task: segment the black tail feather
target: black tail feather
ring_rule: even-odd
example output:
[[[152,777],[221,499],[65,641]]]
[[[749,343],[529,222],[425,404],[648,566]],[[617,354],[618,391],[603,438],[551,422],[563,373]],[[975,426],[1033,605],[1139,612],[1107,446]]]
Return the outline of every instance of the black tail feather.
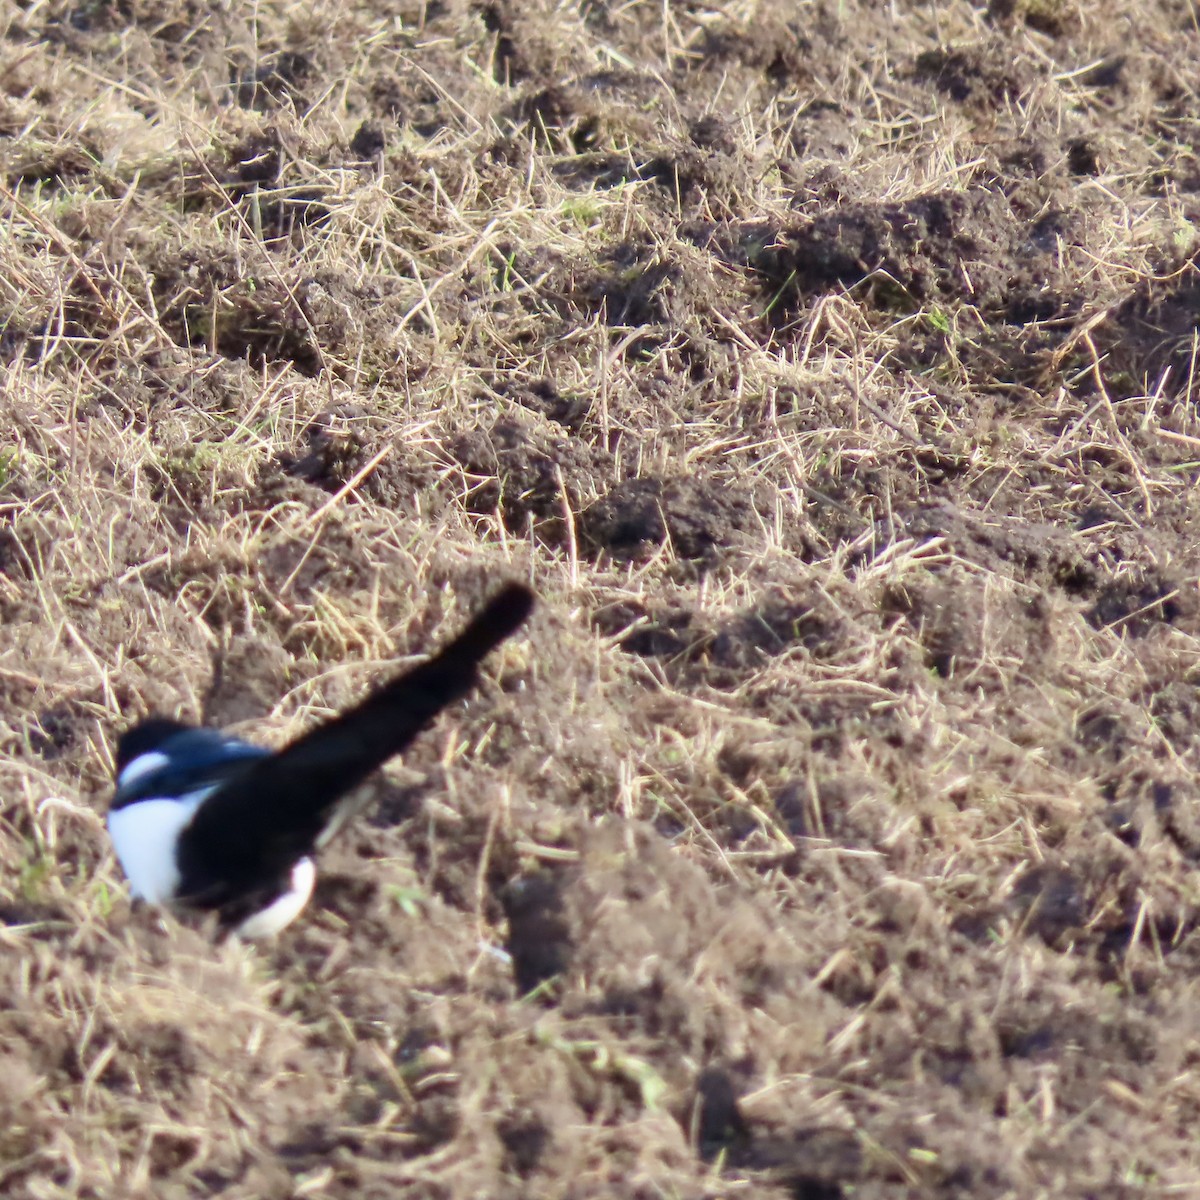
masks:
[[[429,659],[376,690],[356,707],[302,736],[277,754],[259,761],[204,802],[180,841],[181,896],[205,906],[220,906],[260,883],[265,875],[288,870],[299,856],[311,852],[337,814],[339,802],[387,760],[403,751],[446,707],[467,694],[476,682],[481,660],[522,625],[533,609],[534,595],[526,586],[514,583],[504,586],[450,643]]]
[[[527,620],[534,606],[534,596],[531,590],[522,584],[511,583],[504,586],[467,625],[460,634],[437,655],[434,659],[460,658],[478,663],[492,650],[517,631]]]

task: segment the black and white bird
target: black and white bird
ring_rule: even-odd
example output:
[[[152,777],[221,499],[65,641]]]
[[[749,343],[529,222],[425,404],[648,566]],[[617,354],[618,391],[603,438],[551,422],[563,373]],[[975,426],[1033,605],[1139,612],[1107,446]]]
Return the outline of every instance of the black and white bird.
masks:
[[[175,904],[217,912],[221,926],[246,939],[271,936],[293,921],[309,901],[315,882],[314,856],[361,806],[354,793],[373,771],[406,748],[444,708],[466,695],[475,683],[482,659],[521,626],[533,608],[533,592],[516,583],[504,586],[462,632],[434,656],[374,691],[361,703],[274,753],[209,728],[187,726],[171,719],[149,718],[123,733],[116,747],[116,790],[107,817],[108,830],[133,896],[153,904]]]

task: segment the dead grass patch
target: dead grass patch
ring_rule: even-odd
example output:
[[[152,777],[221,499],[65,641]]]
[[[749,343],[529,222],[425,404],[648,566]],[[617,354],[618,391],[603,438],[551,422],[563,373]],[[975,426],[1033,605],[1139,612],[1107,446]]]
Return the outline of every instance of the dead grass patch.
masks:
[[[63,0],[0,16],[0,617],[0,936],[3,946],[0,1181],[11,1196],[651,1197],[1170,1196],[1196,1192],[1197,717],[1200,429],[1195,413],[1196,24],[1186,4],[805,5],[789,16],[756,5],[318,4],[305,9],[73,4]],[[498,572],[530,577],[544,600],[527,639],[504,649],[479,692],[379,780],[377,805],[332,850],[311,915],[273,945],[248,950],[129,907],[102,829],[114,730],[149,709],[237,726],[269,742],[350,701],[398,655],[418,654],[485,594]]]

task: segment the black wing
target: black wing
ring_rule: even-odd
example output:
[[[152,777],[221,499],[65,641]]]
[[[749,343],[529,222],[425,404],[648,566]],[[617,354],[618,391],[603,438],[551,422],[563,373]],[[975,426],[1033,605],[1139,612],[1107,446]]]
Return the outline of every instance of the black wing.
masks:
[[[265,880],[284,878],[298,858],[312,851],[337,812],[338,802],[390,758],[404,750],[445,707],[464,696],[475,683],[481,659],[519,628],[533,608],[534,594],[523,585],[509,584],[441,652],[373,692],[358,706],[306,734],[276,754],[253,765],[203,803],[181,836],[178,851],[182,899],[207,907],[220,907],[262,886]]]
[[[256,760],[269,757],[271,752],[208,728],[187,726],[175,721],[152,718],[131,728],[119,739],[117,753],[118,784],[109,808],[114,812],[145,799],[180,797],[230,781],[251,767]],[[162,765],[149,769],[124,785],[120,784],[120,771],[144,754],[159,751],[165,759]],[[137,748],[147,743],[148,749]]]

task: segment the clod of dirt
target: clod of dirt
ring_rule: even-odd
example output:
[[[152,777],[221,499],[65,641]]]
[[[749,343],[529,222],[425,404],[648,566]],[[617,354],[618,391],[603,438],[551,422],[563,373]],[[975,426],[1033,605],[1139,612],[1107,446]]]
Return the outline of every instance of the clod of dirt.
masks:
[[[653,157],[639,173],[640,178],[654,180],[678,204],[702,202],[706,211],[729,212],[746,181],[746,165],[733,154],[679,144]]]
[[[648,826],[611,822],[585,831],[578,866],[560,876],[561,889],[553,904],[565,925],[546,940],[553,945],[570,944],[570,959],[560,979],[558,1012],[569,1018],[597,1022],[608,1033],[620,1033],[688,1109],[695,1085],[682,1066],[690,1055],[724,1059],[736,1047],[762,1049],[757,1038],[786,1025],[789,1054],[801,1044],[815,1045],[836,1002],[808,988],[795,948],[779,935],[770,912],[723,890]],[[677,1109],[684,1123],[692,1118]],[[628,1094],[628,1076],[621,1087]]]
[[[1105,355],[1105,386],[1115,397],[1162,392],[1173,397],[1190,394],[1195,366],[1195,347],[1200,309],[1200,256],[1194,256],[1185,267],[1180,277],[1169,282],[1152,279],[1145,282],[1101,324],[1093,334],[1099,352]]]
[[[723,1067],[710,1067],[701,1072],[695,1084],[695,1098],[688,1115],[695,1131],[698,1153],[705,1162],[720,1158],[726,1177],[747,1177],[762,1185],[785,1186],[793,1196],[809,1200],[836,1200],[846,1194],[843,1188],[861,1178],[865,1166],[860,1144],[852,1132],[834,1129],[817,1129],[780,1132],[756,1126],[743,1115],[732,1074]]]
[[[1007,317],[1020,323],[1056,312],[1068,301],[1054,290],[1058,274],[1059,230],[1054,212],[1041,215],[1033,225],[1018,219],[1004,197],[986,188],[961,192],[938,192],[901,204],[865,204],[845,206],[780,235],[776,243],[759,254],[754,264],[763,276],[776,309],[785,311],[801,296],[837,285],[852,287],[871,279],[870,301],[877,307],[907,311],[930,299],[961,300],[989,310],[1014,309]],[[1037,313],[1028,311],[1029,297],[1038,296]]]
[[[668,543],[675,554],[685,559],[711,559],[724,550],[744,543],[758,522],[751,497],[735,485],[720,481],[695,478],[664,481],[650,476],[625,481],[611,489],[606,496],[579,515],[580,534],[594,552],[607,552],[619,558],[633,558],[648,548]]]
[[[303,444],[299,453],[280,455],[279,465],[288,475],[335,490],[352,475],[350,466],[362,452],[368,415],[362,408],[352,405],[342,405],[317,414],[303,433]]]
[[[629,327],[681,324],[685,318],[690,297],[681,285],[683,270],[677,263],[662,260],[652,247],[632,241],[620,244],[606,255],[609,266],[575,284],[574,289],[581,307],[589,314],[596,313],[610,326]]]
[[[817,588],[808,593],[799,597],[774,597],[723,625],[716,634],[712,648],[713,661],[723,667],[743,669],[760,665],[764,659],[786,653],[800,646],[816,661],[831,661],[844,649],[849,635],[848,621]]]
[[[579,433],[583,422],[590,409],[590,400],[584,395],[562,394],[552,380],[540,379],[524,387],[510,388],[506,387],[502,390],[511,399],[522,406],[564,426],[573,433]]]
[[[379,886],[372,880],[359,875],[350,875],[326,870],[319,874],[313,897],[314,909],[335,914],[348,924],[370,920],[375,901],[380,891]]]
[[[1016,884],[1011,899],[1011,906],[1022,922],[1024,928],[1052,945],[1066,934],[1083,926],[1088,919],[1088,906],[1079,881],[1072,872],[1065,867],[1049,863],[1042,863],[1029,869]]]
[[[1056,582],[1071,591],[1081,590],[1091,583],[1082,551],[1066,531],[1046,525],[1035,527],[1026,522],[1018,522],[998,517],[987,521],[975,519],[950,505],[929,505],[904,514],[903,532],[920,544],[935,538],[943,538],[955,554],[979,566],[1027,581]],[[883,544],[887,545],[886,531],[881,531]]]
[[[957,557],[1018,581],[1056,589],[1088,603],[1083,615],[1095,628],[1109,628],[1136,638],[1163,624],[1190,624],[1198,617],[1195,590],[1164,574],[1146,545],[1145,536],[1135,531],[1113,536],[1111,543],[1091,542],[1059,527],[994,516],[985,521],[966,517],[962,511],[947,505],[927,505],[903,516],[904,533],[920,542],[941,537]],[[885,545],[889,538],[885,532],[881,539]]]
[[[700,54],[701,61],[713,64],[736,63],[759,72],[772,86],[772,91],[797,88],[813,79],[813,55],[833,49],[828,43],[837,41],[844,36],[835,17],[829,12],[816,10],[805,14],[805,20],[789,19],[767,12],[759,13],[755,21],[742,29],[729,26],[710,28],[706,26]]]
[[[1122,756],[1128,740],[1128,713],[1119,713],[1103,706],[1079,714],[1076,726],[1076,737],[1082,747],[1094,761],[1118,762]]]
[[[1082,9],[1078,5],[1060,0],[989,0],[987,7],[987,18],[1002,28],[1012,30],[1020,20],[1030,28],[1051,37],[1061,37],[1079,28]]]
[[[487,428],[465,433],[453,440],[447,450],[466,475],[467,493],[465,503],[469,511],[479,514],[499,513],[509,531],[524,536],[532,530],[543,540],[556,545],[566,537],[567,508],[574,513],[595,472],[605,469],[607,456],[571,438],[554,436],[514,419],[504,419]]]
[[[79,143],[64,145],[41,142],[33,138],[19,138],[15,144],[14,153],[6,157],[4,171],[5,184],[11,189],[18,189],[24,186],[38,186],[54,188],[67,188],[93,168],[102,151],[90,146],[86,139]]]
[[[1166,783],[1157,783],[1152,790],[1155,811],[1165,833],[1173,841],[1185,858],[1193,863],[1200,861],[1200,801],[1197,796],[1194,781],[1188,780],[1181,785],[1173,786]]]
[[[282,125],[273,124],[229,148],[223,173],[227,195],[244,203],[247,219],[268,244],[291,237],[299,228],[320,226],[329,219],[330,211],[325,201],[328,188],[323,182],[303,173],[293,164],[304,157],[297,134],[286,132]]]
[[[973,46],[950,49],[938,48],[924,52],[916,60],[914,74],[917,78],[931,80],[938,90],[956,102],[991,110],[1018,102],[1031,85],[1032,73],[1026,64],[1013,56],[1011,43],[994,41]]]
[[[736,680],[758,670],[770,659],[801,647],[815,661],[831,661],[844,651],[851,633],[846,619],[819,589],[799,589],[803,594],[769,597],[753,608],[717,624],[686,607],[674,606],[652,609],[636,601],[622,601],[595,614],[595,625],[605,636],[620,636],[620,649],[640,657],[667,660],[676,665],[704,661],[719,670],[711,678],[731,677]]]
[[[357,282],[347,273],[319,270],[288,286],[270,268],[248,273],[244,258],[220,249],[207,252],[195,246],[178,253],[163,252],[154,257],[153,284],[155,301],[164,330],[182,348],[193,351],[198,345],[233,361],[247,360],[254,366],[280,361],[290,362],[302,374],[310,377],[338,362],[332,355],[352,360],[392,363],[391,342],[394,313],[399,302],[391,282],[375,280]]]
[[[551,1131],[543,1121],[534,1114],[509,1115],[497,1124],[497,1132],[505,1148],[505,1166],[523,1178],[527,1178],[537,1168],[552,1140]]]
[[[850,623],[821,590],[798,585],[792,594],[769,596],[753,608],[718,622],[682,605],[648,606],[634,600],[622,600],[595,613],[594,624],[606,637],[616,637],[624,653],[657,660],[668,678],[701,674],[712,686],[736,686],[760,670],[771,658],[801,650],[815,662],[830,662],[847,653],[855,654],[857,641]]]
[[[849,157],[856,141],[852,120],[844,107],[831,101],[818,101],[809,105],[796,119],[795,126],[790,135],[790,144],[795,156],[794,171],[802,164],[806,165],[814,159],[839,161]]]
[[[212,679],[202,705],[202,722],[220,727],[263,716],[271,710],[285,691],[292,671],[291,658],[276,638],[269,638],[260,633],[254,637],[234,636],[214,653]]]
[[[14,579],[34,580],[39,576],[41,566],[47,559],[51,550],[50,540],[44,529],[39,523],[27,521],[10,523],[0,528],[0,573]]]
[[[348,148],[355,161],[374,162],[385,151],[387,144],[387,137],[382,123],[369,119],[361,123],[350,141]]]
[[[244,184],[256,184],[271,186],[279,180],[284,160],[283,143],[277,131],[264,131],[252,135],[243,141],[229,148],[227,155],[228,168],[237,181]]]
[[[563,879],[553,874],[545,872],[514,880],[503,889],[500,897],[508,922],[507,949],[512,958],[514,975],[519,991],[526,993],[561,974],[570,962],[572,946],[571,926],[563,910]]]
[[[73,712],[66,704],[47,709],[37,714],[30,726],[28,734],[30,748],[46,761],[53,761],[62,755],[75,741],[85,720]]]
[[[1096,176],[1102,173],[1101,157],[1102,153],[1100,145],[1093,139],[1085,136],[1070,139],[1067,144],[1067,155],[1068,169],[1073,176]]]
[[[496,82],[511,86],[527,76],[528,72],[520,58],[518,43],[512,32],[513,19],[509,11],[510,5],[490,4],[479,9],[485,30],[495,36],[492,66],[492,73]]]
[[[645,658],[673,659],[695,651],[706,636],[695,628],[696,614],[686,608],[674,608],[652,613],[641,603],[627,601],[608,607],[595,615],[594,622],[598,630],[607,636],[622,635],[619,644],[622,650]]]
[[[975,686],[1003,686],[1007,664],[1022,664],[1032,656],[1049,660],[1055,647],[1046,605],[1038,595],[1032,597],[1009,590],[980,588],[975,580],[954,570],[938,576],[911,579],[885,589],[880,601],[883,613],[904,616],[927,654],[927,665],[945,680],[974,674]]]
[[[696,1130],[697,1150],[707,1162],[721,1152],[729,1152],[732,1148],[744,1149],[751,1136],[751,1131],[740,1110],[733,1080],[726,1069],[712,1066],[702,1071],[696,1082]]]
[[[237,83],[236,94],[238,104],[243,107],[265,111],[289,102],[302,106],[303,90],[311,74],[314,65],[309,57],[302,53],[286,51],[278,54],[243,74]]]
[[[155,292],[163,326],[181,347],[203,346],[232,360],[248,359],[254,366],[281,359],[292,362],[303,375],[314,376],[322,366],[322,353],[301,310],[298,295],[290,294],[269,279],[247,281],[242,267],[223,254],[208,257],[187,253],[176,262],[162,261],[155,272]]]
[[[481,19],[484,29],[493,37],[490,68],[495,82],[511,88],[528,79],[544,79],[562,73],[565,60],[569,60],[571,52],[570,40],[563,25],[547,21],[545,13],[539,15],[535,9],[527,8],[518,0],[492,0],[471,6]]]
[[[552,85],[523,99],[515,108],[515,118],[527,126],[536,143],[550,152],[578,156],[593,149],[600,136],[602,106],[591,102],[576,89],[569,89],[560,85]]]
[[[688,133],[695,146],[699,149],[731,155],[735,154],[738,148],[731,123],[720,115],[713,113],[707,113],[688,122]]]
[[[1180,755],[1184,755],[1200,741],[1200,687],[1192,680],[1177,680],[1155,690],[1150,698],[1149,709],[1156,729]]]
[[[1195,604],[1188,605],[1180,597],[1181,588],[1174,580],[1164,579],[1156,570],[1123,578],[1116,578],[1099,589],[1096,601],[1085,614],[1090,623],[1097,628],[1118,629],[1134,637],[1144,635],[1159,624],[1175,624],[1190,607],[1194,616]]]
[[[394,510],[433,512],[448,499],[435,470],[400,440],[388,441],[389,422],[354,404],[342,404],[318,414],[304,431],[299,445],[293,451],[279,455],[276,466],[286,475],[335,493],[357,479],[350,502],[369,501]],[[265,480],[263,501],[281,497],[280,478]]]

